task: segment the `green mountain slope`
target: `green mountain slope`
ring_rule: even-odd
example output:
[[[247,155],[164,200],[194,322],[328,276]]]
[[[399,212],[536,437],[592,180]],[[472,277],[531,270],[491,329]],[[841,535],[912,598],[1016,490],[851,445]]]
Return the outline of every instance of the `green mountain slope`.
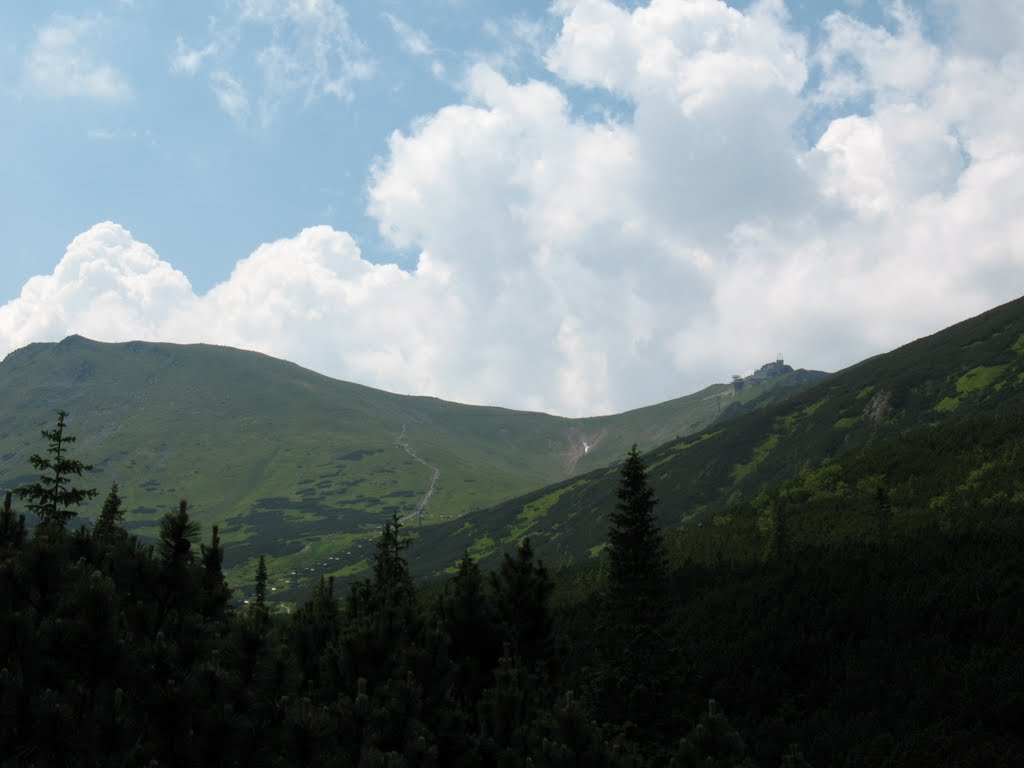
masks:
[[[695,524],[689,540],[715,539],[719,548],[750,546],[773,525],[771,504],[758,494],[788,484],[806,497],[816,488],[834,511],[845,507],[851,495],[837,492],[851,482],[863,484],[858,502],[862,508],[876,485],[899,483],[909,515],[928,516],[938,512],[919,509],[921,503],[942,507],[944,495],[975,487],[985,472],[1004,472],[1013,452],[1013,428],[993,438],[995,425],[1017,424],[1024,413],[1024,300],[1017,300],[950,328],[844,370],[782,402],[665,443],[646,455],[662,524],[668,529]],[[597,554],[604,542],[617,479],[616,468],[606,468],[509,500],[468,519],[423,531],[413,556],[419,573],[434,573],[449,567],[465,549],[487,561],[527,534],[549,563],[579,562]],[[802,505],[801,529],[827,538],[834,523],[841,529],[845,523],[813,514],[814,506]],[[928,457],[916,474],[935,486],[940,463],[947,467],[948,481],[929,496],[914,488],[913,454]],[[735,516],[746,516],[744,525],[731,526]],[[844,461],[831,467],[827,462],[836,457]],[[979,440],[990,441],[985,449],[978,448]],[[865,526],[863,515],[854,526]]]
[[[67,409],[77,457],[96,466],[86,482],[104,492],[116,480],[127,504],[129,527],[141,536],[155,536],[160,517],[183,497],[191,501],[193,515],[205,525],[220,523],[229,567],[247,569],[237,580],[248,581],[252,559],[266,553],[271,559],[271,574],[282,588],[317,573],[353,573],[365,566],[366,540],[392,512],[428,524],[458,517],[537,487],[607,464],[635,442],[646,448],[705,427],[731,406],[748,408],[784,395],[792,386],[821,375],[798,371],[736,394],[729,385],[715,385],[693,395],[620,415],[580,419],[450,403],[433,398],[401,396],[335,380],[260,354],[213,346],[141,343],[104,344],[72,336],[59,344],[35,344],[13,353],[0,364],[0,488],[17,486],[33,477],[26,457],[44,449],[38,431],[52,426],[57,409]],[[99,503],[81,513],[86,518],[98,512]]]

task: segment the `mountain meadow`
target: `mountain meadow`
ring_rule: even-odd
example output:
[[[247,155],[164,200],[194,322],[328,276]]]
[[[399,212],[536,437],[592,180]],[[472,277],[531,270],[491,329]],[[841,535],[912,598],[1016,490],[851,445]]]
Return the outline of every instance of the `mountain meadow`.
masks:
[[[66,409],[80,459],[93,466],[89,481],[105,491],[116,482],[124,499],[126,529],[146,539],[156,539],[162,516],[185,498],[193,518],[205,525],[218,524],[226,551],[226,567],[233,582],[249,582],[258,557],[265,555],[273,587],[289,594],[296,585],[304,595],[319,575],[352,576],[367,573],[373,541],[392,514],[425,526],[477,513],[496,503],[621,459],[632,444],[651,449],[676,436],[692,434],[734,409],[765,404],[825,374],[795,370],[739,391],[719,383],[687,397],[617,415],[575,419],[397,395],[333,379],[260,354],[221,347],[143,343],[104,344],[73,336],[58,344],[35,344],[10,354],[0,365],[0,488],[13,488],[33,479],[27,457],[39,449],[39,430],[51,427],[57,410]],[[99,504],[81,510],[83,519],[95,518]],[[452,553],[448,566],[457,561],[462,550]]]
[[[284,766],[729,766],[1011,766],[1024,764],[1024,304],[1018,300],[835,374],[781,368],[772,378],[713,385],[693,395],[618,415],[576,420],[390,394],[327,378],[263,355],[202,345],[102,344],[78,337],[21,349],[0,363],[0,487],[9,488],[0,517],[0,765]]]

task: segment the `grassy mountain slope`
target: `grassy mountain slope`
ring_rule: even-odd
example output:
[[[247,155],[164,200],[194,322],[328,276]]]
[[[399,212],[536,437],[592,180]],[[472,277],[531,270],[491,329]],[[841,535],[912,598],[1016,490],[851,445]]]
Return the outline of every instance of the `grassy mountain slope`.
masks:
[[[749,547],[773,525],[763,497],[752,503],[763,490],[795,483],[806,497],[815,489],[838,510],[846,471],[864,485],[860,505],[878,483],[901,483],[907,506],[920,503],[909,455],[930,456],[917,473],[935,483],[937,462],[946,462],[950,480],[925,502],[941,506],[944,493],[961,493],[986,472],[1004,472],[1013,455],[1012,429],[999,439],[992,437],[995,424],[1016,424],[1024,410],[1024,300],[1018,300],[888,353],[865,361],[795,394],[792,398],[666,443],[646,455],[663,525],[669,529],[699,522],[685,538],[696,540],[716,538],[716,546]],[[470,518],[421,532],[422,543],[413,549],[416,569],[425,574],[449,568],[465,549],[487,561],[527,534],[549,563],[586,560],[599,552],[605,538],[608,515],[614,505],[617,471],[613,466],[559,483],[496,506]],[[835,519],[806,513],[797,526],[825,537]],[[838,457],[846,462],[830,467],[826,461]],[[997,441],[984,449],[978,448],[979,440]],[[946,446],[937,452],[927,446]],[[906,514],[922,514],[908,508]]]
[[[706,426],[736,399],[746,407],[776,397],[811,374],[797,373],[735,396],[728,385],[715,385],[699,393],[621,415],[581,419],[449,403],[434,398],[401,396],[335,380],[263,355],[221,347],[143,343],[104,344],[73,336],[58,344],[35,344],[13,353],[0,364],[0,488],[17,486],[33,477],[26,457],[45,448],[38,431],[52,426],[57,409],[68,410],[70,431],[78,437],[74,455],[96,466],[85,482],[104,491],[116,480],[127,503],[129,526],[142,536],[155,536],[160,517],[182,497],[191,501],[193,513],[203,524],[220,523],[229,567],[251,569],[251,559],[265,553],[272,559],[272,574],[284,586],[284,578],[325,572],[350,573],[365,565],[366,540],[392,512],[417,520],[417,508],[427,499],[422,521],[428,524],[461,515],[608,462],[636,442],[647,448]]]

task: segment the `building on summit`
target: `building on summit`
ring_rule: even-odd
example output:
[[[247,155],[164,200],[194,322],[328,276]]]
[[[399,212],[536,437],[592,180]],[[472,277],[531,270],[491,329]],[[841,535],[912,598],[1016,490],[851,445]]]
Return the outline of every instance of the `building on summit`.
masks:
[[[748,385],[759,384],[769,379],[774,378],[793,371],[794,369],[785,363],[782,355],[780,352],[775,361],[766,363],[759,368],[752,374],[746,377],[742,377],[738,375],[733,375],[732,379],[732,383],[735,390],[739,390]]]

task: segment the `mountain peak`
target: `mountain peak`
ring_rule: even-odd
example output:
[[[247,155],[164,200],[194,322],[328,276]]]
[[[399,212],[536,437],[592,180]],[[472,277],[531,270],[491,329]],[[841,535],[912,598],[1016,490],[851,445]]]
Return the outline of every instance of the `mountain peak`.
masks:
[[[76,333],[68,336],[58,343],[58,346],[73,346],[78,345],[93,344],[98,343]]]

